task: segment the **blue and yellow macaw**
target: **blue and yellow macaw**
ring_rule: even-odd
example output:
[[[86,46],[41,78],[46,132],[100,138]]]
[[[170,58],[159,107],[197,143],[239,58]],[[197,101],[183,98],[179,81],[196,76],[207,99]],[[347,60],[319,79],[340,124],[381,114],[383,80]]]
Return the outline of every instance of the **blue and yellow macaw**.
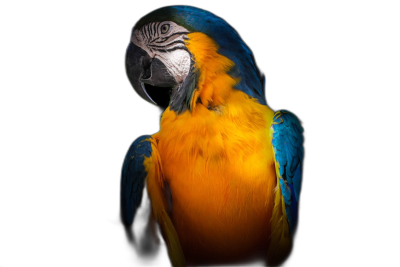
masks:
[[[270,263],[280,263],[290,252],[298,218],[298,207],[302,175],[303,151],[302,128],[298,119],[288,111],[273,111],[267,106],[264,91],[264,77],[256,66],[252,52],[233,28],[222,19],[204,10],[186,6],[171,6],[156,10],[145,16],[134,26],[126,57],[126,69],[130,82],[141,97],[164,108],[158,133],[139,137],[130,147],[123,164],[121,187],[121,214],[123,223],[129,227],[140,204],[143,190],[146,184],[152,207],[152,213],[158,222],[169,252],[171,263],[175,266],[183,266],[187,264],[224,263],[247,259],[256,256],[262,256]]]

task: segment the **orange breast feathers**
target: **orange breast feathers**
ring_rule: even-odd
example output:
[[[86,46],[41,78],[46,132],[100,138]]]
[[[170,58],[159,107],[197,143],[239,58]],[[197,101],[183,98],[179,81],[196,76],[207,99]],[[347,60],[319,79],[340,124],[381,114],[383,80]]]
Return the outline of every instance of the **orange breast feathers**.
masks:
[[[274,113],[266,106],[261,105],[243,92],[233,89],[238,80],[229,76],[226,72],[234,65],[230,60],[217,53],[218,47],[210,38],[201,33],[193,33],[188,36],[193,43],[188,42],[187,47],[195,58],[196,66],[200,74],[197,89],[193,95],[192,104],[192,111],[187,110],[179,115],[167,108],[162,117],[160,132],[154,135],[162,164],[162,183],[168,183],[172,197],[171,219],[178,235],[186,257],[199,258],[228,257],[246,255],[257,249],[267,246],[270,233],[270,222],[273,205],[273,191],[276,186],[275,168],[269,130]]]

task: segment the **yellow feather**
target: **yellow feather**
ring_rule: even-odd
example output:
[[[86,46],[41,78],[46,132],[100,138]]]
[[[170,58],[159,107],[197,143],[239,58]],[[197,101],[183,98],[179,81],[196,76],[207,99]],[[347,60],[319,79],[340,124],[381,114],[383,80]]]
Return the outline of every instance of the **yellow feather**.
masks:
[[[210,106],[217,106],[225,103],[225,101],[229,96],[232,91],[232,87],[239,82],[239,79],[234,79],[226,73],[234,66],[234,62],[218,53],[218,45],[211,38],[204,34],[199,32],[198,32],[188,34],[189,40],[185,42],[187,47],[195,59],[195,68],[200,71],[200,75],[197,86],[198,95],[196,94],[192,101],[192,105],[197,102],[198,96],[201,100],[201,103],[207,107]]]
[[[172,266],[177,267],[186,266],[185,258],[181,247],[180,241],[174,226],[171,221],[170,217],[168,215],[165,210],[161,210],[163,211],[159,214],[159,220],[162,231],[163,229],[164,236],[166,239],[169,255],[170,261],[171,259]]]
[[[177,233],[167,213],[167,203],[162,190],[163,184],[162,168],[161,159],[157,149],[156,136],[152,139],[148,139],[152,144],[152,154],[150,158],[145,157],[144,164],[147,174],[147,188],[152,205],[152,211],[160,226],[167,245],[168,251],[172,265],[177,267],[186,265],[184,256]]]

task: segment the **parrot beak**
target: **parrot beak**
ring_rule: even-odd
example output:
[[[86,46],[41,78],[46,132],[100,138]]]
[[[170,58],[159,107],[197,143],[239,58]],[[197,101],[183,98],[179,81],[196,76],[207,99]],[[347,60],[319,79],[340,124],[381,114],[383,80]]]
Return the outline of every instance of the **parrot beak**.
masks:
[[[174,78],[168,71],[166,66],[157,58],[151,58],[148,53],[141,48],[132,43],[131,42],[127,50],[126,59],[126,70],[129,80],[137,93],[143,98],[149,102],[165,108],[169,105],[171,90],[176,87],[177,83]]]

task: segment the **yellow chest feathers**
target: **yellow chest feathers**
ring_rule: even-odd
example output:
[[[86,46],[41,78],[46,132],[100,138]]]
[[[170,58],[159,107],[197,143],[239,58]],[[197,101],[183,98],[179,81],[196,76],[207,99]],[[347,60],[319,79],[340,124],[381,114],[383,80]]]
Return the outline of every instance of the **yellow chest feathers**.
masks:
[[[273,163],[273,155],[270,137],[268,132],[273,115],[273,111],[267,107],[259,104],[240,91],[231,92],[230,100],[223,106],[218,106],[210,110],[200,103],[193,112],[187,111],[179,115],[168,109],[164,112],[161,122],[160,132],[154,136],[158,142],[158,149],[161,157],[165,178],[169,179],[182,173],[182,168],[190,168],[191,172],[185,174],[192,176],[213,176],[223,170],[225,176],[232,170],[235,174],[244,172],[247,176],[253,174],[257,176],[264,171],[265,165]]]

